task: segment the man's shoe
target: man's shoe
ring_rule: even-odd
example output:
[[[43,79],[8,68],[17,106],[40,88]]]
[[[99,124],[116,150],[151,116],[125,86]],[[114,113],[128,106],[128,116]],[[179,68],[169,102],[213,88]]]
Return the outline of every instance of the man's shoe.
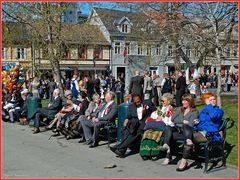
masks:
[[[143,161],[145,161],[149,159],[148,157],[144,156],[142,156]]]
[[[90,148],[94,148],[98,146],[98,144],[97,143],[93,143],[88,147]]]
[[[119,158],[125,158],[125,155],[122,153],[117,149],[116,149],[114,153],[118,155]]]
[[[86,141],[84,138],[80,138],[80,141],[79,139],[78,143],[82,143]]]
[[[35,134],[40,133],[40,129],[39,128],[35,128],[37,129],[34,129],[33,134]]]
[[[86,145],[89,145],[93,143],[91,140],[87,140],[89,141],[86,141],[82,144]]]
[[[115,153],[115,151],[118,149],[114,146],[110,146],[110,150]]]

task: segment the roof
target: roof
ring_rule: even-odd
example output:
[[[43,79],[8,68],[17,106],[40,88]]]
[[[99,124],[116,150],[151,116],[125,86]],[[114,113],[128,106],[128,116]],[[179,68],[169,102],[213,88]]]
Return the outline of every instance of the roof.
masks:
[[[105,38],[102,33],[97,26],[91,25],[86,23],[78,24],[65,23],[62,27],[62,40],[66,42],[66,43],[81,44],[88,44],[105,45],[109,45],[108,41]],[[21,44],[24,42],[30,42],[32,41],[31,36],[29,29],[27,29],[26,25],[14,22],[10,22],[3,24],[3,43]],[[47,32],[46,27],[41,24],[36,22],[33,26],[38,27],[38,31],[42,33],[42,36],[47,36],[45,33]],[[7,29],[10,28],[9,30]]]
[[[132,12],[117,10],[98,8],[94,8],[94,9],[100,18],[104,25],[107,29],[110,34],[116,36],[116,35],[121,36],[129,36],[133,37],[137,35],[136,34],[133,30],[132,32],[128,34],[120,32],[117,27],[118,24],[120,20],[124,17],[128,18],[133,25],[133,27],[139,27],[145,25],[148,21],[149,17],[148,17],[142,12]]]
[[[96,26],[85,23],[83,24],[65,24],[62,29],[63,36],[63,40],[70,43],[85,44],[94,44],[109,45],[108,41],[107,41],[102,33],[98,27]]]

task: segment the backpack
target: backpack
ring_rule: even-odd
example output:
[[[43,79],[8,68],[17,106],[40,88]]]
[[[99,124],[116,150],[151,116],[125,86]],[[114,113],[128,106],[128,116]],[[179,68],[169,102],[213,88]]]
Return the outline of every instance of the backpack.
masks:
[[[169,93],[173,92],[172,91],[172,83],[171,79],[164,79],[166,80],[163,86],[162,90],[162,94],[170,92]]]

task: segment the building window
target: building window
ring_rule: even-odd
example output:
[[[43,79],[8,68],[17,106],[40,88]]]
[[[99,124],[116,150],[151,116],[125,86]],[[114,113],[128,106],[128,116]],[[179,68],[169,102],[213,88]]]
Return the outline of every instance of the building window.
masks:
[[[82,46],[84,47],[79,47],[78,52],[78,57],[81,59],[86,59],[86,47]]]
[[[191,57],[191,51],[190,47],[187,47],[186,50],[186,55],[187,57]]]
[[[168,46],[168,56],[172,57],[173,55],[172,46]]]
[[[115,42],[115,54],[120,54],[120,42]]]
[[[102,59],[102,48],[100,47],[98,47],[94,49],[94,59]]]
[[[65,59],[70,59],[70,51],[66,46],[64,50],[63,57]]]
[[[7,59],[6,54],[7,56],[6,52],[7,54],[6,50],[7,52],[6,48],[2,48],[2,59]]]
[[[26,49],[24,48],[17,48],[16,51],[16,59],[26,59]]]
[[[198,49],[196,49],[195,52],[195,57],[199,57],[200,53]]]
[[[143,45],[139,44],[138,45],[138,55],[143,55]]]
[[[127,55],[130,55],[131,54],[130,51],[131,53],[130,48],[130,43],[125,43],[126,51],[127,51]]]
[[[161,55],[161,48],[160,44],[157,44],[156,51],[156,55],[159,55],[157,56]]]
[[[229,57],[230,57],[230,48],[227,48],[226,52],[226,56]]]
[[[236,49],[234,49],[233,52],[233,56],[236,57],[237,57],[237,53],[238,54]]]
[[[147,55],[151,55],[151,45],[147,45]]]
[[[124,33],[128,33],[128,25],[126,24],[122,24],[122,32]]]
[[[72,11],[70,11],[69,14],[72,14]]]

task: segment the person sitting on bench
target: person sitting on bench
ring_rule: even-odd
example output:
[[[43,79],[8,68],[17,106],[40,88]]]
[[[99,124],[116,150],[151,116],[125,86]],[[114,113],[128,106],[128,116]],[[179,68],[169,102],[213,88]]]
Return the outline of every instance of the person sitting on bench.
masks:
[[[118,107],[116,103],[114,101],[115,97],[115,93],[111,91],[110,91],[106,93],[105,98],[106,103],[102,107],[98,114],[98,117],[94,117],[90,120],[84,121],[83,120],[82,125],[85,137],[87,142],[91,143],[90,148],[94,148],[94,147],[98,146],[99,138],[99,134],[100,128],[105,126],[106,124],[110,123],[114,123],[115,120],[117,116],[118,111]],[[91,128],[95,129],[94,130],[92,134]]]
[[[142,104],[140,95],[136,94],[135,94],[131,97],[133,97],[133,104],[131,104],[128,108],[127,118],[125,120],[123,126],[123,137],[121,143],[112,147],[110,147],[110,150],[116,154],[121,158],[125,157],[125,153],[126,153],[128,147],[135,147],[139,149],[141,138],[141,134],[142,134],[144,130],[145,122],[146,118],[150,116],[152,111],[152,108],[150,108],[150,105],[145,103],[144,101]]]
[[[193,126],[198,123],[198,110],[197,112],[194,102],[194,98],[190,95],[192,94],[184,94],[182,97],[182,102],[183,106],[176,109],[176,111],[172,118],[172,122],[174,123],[174,126],[166,126],[166,128],[164,132],[164,145],[159,147],[161,151],[167,151],[167,155],[165,160],[164,160],[162,164],[165,165],[169,164],[169,163],[171,159],[170,152],[171,140],[174,139],[184,139],[183,157],[182,158],[179,167],[175,170],[179,171],[183,171],[187,169],[188,168],[188,164],[187,160],[193,146]]]
[[[47,108],[39,108],[35,111],[30,119],[34,119],[34,128],[33,133],[35,134],[40,132],[39,126],[40,128],[40,122],[42,117],[53,117],[61,110],[62,106],[62,101],[60,95],[60,91],[59,89],[55,89],[53,93],[53,97],[51,103],[50,102]]]
[[[198,141],[205,141],[207,140],[206,137],[210,133],[212,133],[212,137],[213,137],[215,141],[221,141],[222,139],[220,135],[218,130],[222,119],[224,114],[224,111],[220,108],[217,105],[216,96],[212,93],[207,93],[203,95],[203,102],[207,105],[200,111],[199,116],[199,123],[194,127],[196,131],[196,133],[194,133],[194,139],[196,139]]]

